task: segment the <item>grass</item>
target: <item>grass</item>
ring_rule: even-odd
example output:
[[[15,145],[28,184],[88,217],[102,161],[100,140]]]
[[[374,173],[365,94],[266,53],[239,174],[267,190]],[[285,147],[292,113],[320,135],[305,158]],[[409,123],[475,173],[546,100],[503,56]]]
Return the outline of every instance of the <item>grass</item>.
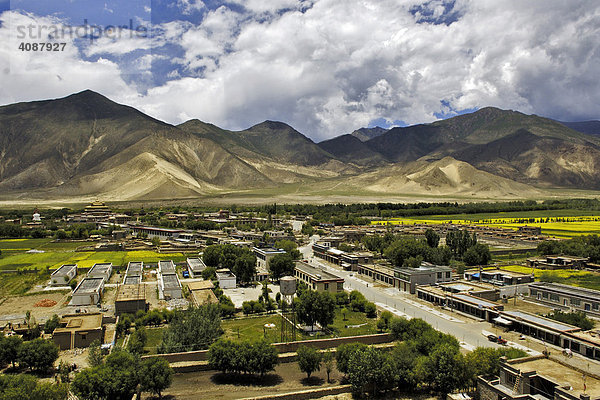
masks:
[[[144,348],[148,354],[157,354],[157,347],[161,344],[163,334],[167,327],[160,327],[158,328],[146,328],[147,338],[147,342]]]
[[[34,286],[48,279],[48,275],[42,276],[38,274],[31,274],[4,274],[0,276],[0,297],[15,296],[23,295]]]
[[[353,336],[373,334],[377,333],[376,322],[377,324],[377,318],[367,318],[365,314],[360,312],[349,311],[346,314],[346,321],[338,308],[336,311],[336,316],[333,324],[328,327],[339,336],[343,337],[348,336]],[[363,325],[359,327],[351,327],[349,326]]]

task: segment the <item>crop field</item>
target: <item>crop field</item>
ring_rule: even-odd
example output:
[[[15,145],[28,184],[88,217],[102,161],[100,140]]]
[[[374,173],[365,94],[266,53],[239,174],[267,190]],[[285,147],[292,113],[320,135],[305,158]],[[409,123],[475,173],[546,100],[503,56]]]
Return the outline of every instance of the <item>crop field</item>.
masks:
[[[442,224],[477,225],[517,230],[522,225],[541,227],[544,235],[566,238],[582,235],[593,234],[600,234],[600,215],[596,212],[590,214],[577,210],[555,210],[553,211],[519,212],[509,213],[483,214],[436,215],[423,218],[413,217],[396,218],[380,221],[371,221],[375,225],[402,225],[425,224],[431,225]]]
[[[560,283],[587,288],[591,289],[600,290],[600,273],[581,270],[548,270],[534,269],[533,272],[536,279],[537,280]],[[533,268],[516,265],[513,266],[506,266],[501,268],[511,271],[523,273],[531,273]]]
[[[82,242],[64,242],[54,243],[47,239],[6,239],[0,241],[0,248],[2,252],[0,259],[0,270],[39,269],[54,269],[59,267],[63,264],[71,264],[75,263],[82,268],[90,268],[94,263],[110,262],[114,265],[125,265],[130,261],[156,262],[160,260],[172,260],[176,262],[185,260],[186,256],[181,253],[160,253],[153,251],[147,251],[109,252],[76,252],[76,248],[81,246]],[[44,251],[40,253],[26,253],[31,249]]]

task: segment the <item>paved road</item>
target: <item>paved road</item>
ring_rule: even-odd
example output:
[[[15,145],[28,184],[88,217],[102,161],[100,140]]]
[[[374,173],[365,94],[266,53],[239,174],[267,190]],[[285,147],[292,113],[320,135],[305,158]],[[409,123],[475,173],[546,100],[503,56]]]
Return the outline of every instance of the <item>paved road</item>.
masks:
[[[421,318],[441,332],[452,334],[467,345],[462,347],[470,348],[479,346],[496,347],[500,346],[487,340],[482,334],[482,330],[495,332],[495,328],[489,323],[476,321],[451,313],[440,312],[439,308],[431,306],[425,306],[413,300],[414,297],[393,288],[384,288],[375,286],[371,283],[361,279],[354,273],[331,267],[313,256],[311,245],[319,238],[315,234],[307,245],[299,248],[304,258],[308,260],[313,266],[320,267],[345,279],[344,289],[350,290],[358,290],[370,301],[383,304],[411,317]]]

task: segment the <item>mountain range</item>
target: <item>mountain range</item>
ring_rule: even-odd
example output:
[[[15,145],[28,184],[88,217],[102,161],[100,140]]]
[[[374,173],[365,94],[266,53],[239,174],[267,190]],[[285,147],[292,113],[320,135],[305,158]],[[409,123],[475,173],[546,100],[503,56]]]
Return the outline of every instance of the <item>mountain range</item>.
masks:
[[[301,188],[311,193],[320,193],[334,187],[341,193],[369,193],[373,198],[385,194],[476,196],[480,198],[519,198],[540,196],[547,188],[600,189],[600,136],[586,133],[594,121],[578,126],[532,115],[488,107],[475,112],[428,124],[391,128],[364,128],[317,144],[283,122],[266,121],[243,131],[232,131],[198,120],[191,120],[176,126],[159,121],[131,107],[118,104],[97,93],[88,90],[59,99],[20,103],[0,107],[0,191],[5,199],[67,199],[100,198],[115,200],[156,200],[220,196],[231,193],[280,193]]]

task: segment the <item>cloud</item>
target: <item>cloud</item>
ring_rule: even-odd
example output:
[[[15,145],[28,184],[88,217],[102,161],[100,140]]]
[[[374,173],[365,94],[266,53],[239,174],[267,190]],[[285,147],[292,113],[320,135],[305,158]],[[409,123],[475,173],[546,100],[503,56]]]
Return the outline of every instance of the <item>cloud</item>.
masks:
[[[127,102],[158,118],[175,123],[191,118],[198,118],[232,129],[242,129],[266,119],[282,120],[318,140],[345,133],[379,120],[419,123],[490,105],[567,120],[599,118],[600,84],[597,79],[600,62],[600,4],[593,2],[525,2],[514,0],[495,2],[467,0],[434,0],[423,3],[411,0],[320,0],[316,1],[282,0],[273,1],[237,0],[214,7],[199,1],[180,0],[177,4],[183,12],[201,11],[203,16],[199,23],[175,19],[156,26],[154,41],[100,41],[70,56],[69,62],[79,66],[79,72],[115,74],[118,90],[111,89],[109,83],[101,84],[103,94],[119,93],[114,100]],[[120,55],[149,48],[153,57],[145,54],[139,65],[153,65],[154,85],[118,78],[126,69]],[[63,93],[75,83],[43,84],[27,93],[34,99],[56,92]],[[7,103],[22,95],[17,87],[2,88],[0,102]],[[102,57],[104,64],[85,63],[77,58],[87,54]],[[50,69],[58,75],[62,67],[49,58]]]

